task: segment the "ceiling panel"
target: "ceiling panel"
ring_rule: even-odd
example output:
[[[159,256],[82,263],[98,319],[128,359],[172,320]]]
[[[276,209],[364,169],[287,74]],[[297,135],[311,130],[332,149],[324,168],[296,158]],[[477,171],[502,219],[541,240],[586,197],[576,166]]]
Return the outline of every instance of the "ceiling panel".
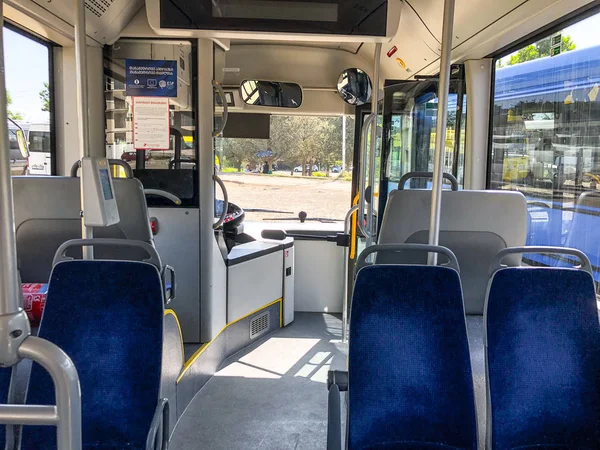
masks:
[[[453,47],[455,47],[511,11],[521,5],[527,2],[527,0],[456,0]],[[414,9],[418,15],[422,19],[438,41],[441,41],[443,18],[443,0],[404,0],[406,4],[403,14],[409,9]]]
[[[123,29],[140,9],[144,4],[144,0],[85,0],[86,12],[86,30],[89,37],[102,44],[113,42],[119,35]],[[72,26],[74,22],[74,11],[73,4],[70,2],[39,0],[32,0],[37,4],[58,18],[67,22]]]

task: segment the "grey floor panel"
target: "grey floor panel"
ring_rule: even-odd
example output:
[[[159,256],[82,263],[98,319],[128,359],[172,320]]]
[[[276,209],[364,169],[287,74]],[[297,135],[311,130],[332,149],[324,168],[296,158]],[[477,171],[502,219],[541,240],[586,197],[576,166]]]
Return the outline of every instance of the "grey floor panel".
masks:
[[[272,334],[227,360],[219,371],[196,396],[175,429],[170,448],[177,450],[207,449],[212,450],[240,450],[244,449],[271,450],[313,450],[326,448],[327,393],[326,378],[328,369],[346,369],[347,347],[341,343],[341,320],[338,316],[306,313],[297,313],[293,324]],[[484,449],[485,425],[485,375],[482,316],[466,316],[477,407],[480,449]]]
[[[231,450],[244,449],[277,450],[292,449],[297,450],[326,448],[327,397],[326,378],[329,369],[346,369],[347,346],[341,343],[341,320],[338,316],[306,313],[297,313],[293,324],[266,337],[250,347],[228,359],[217,373],[196,396],[177,425],[169,448],[186,450],[190,449]]]

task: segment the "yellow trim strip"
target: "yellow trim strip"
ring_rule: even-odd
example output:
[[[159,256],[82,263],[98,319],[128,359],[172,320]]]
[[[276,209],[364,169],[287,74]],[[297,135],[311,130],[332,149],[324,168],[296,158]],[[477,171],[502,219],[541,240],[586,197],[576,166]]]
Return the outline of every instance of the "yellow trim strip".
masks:
[[[349,258],[353,260],[355,258],[356,254],[357,227],[358,212],[352,213],[351,224],[351,230],[350,251]],[[352,203],[353,207],[356,203],[357,205],[361,194],[357,194],[354,199]]]
[[[182,355],[182,359],[185,359],[185,355],[183,339],[181,326],[177,315],[174,310],[170,309],[166,309],[164,312],[165,317],[166,316],[170,314],[174,316],[179,332],[181,344]]]
[[[282,327],[282,318],[283,298],[280,298],[234,321],[225,325],[213,339],[209,342],[202,345],[188,360],[184,365],[181,373],[176,382],[179,383],[187,371],[193,364],[202,354],[228,327],[237,323],[279,302],[280,304],[280,327]]]
[[[280,308],[280,328],[283,328],[283,320],[284,322],[283,315],[283,298],[279,301],[281,301]]]

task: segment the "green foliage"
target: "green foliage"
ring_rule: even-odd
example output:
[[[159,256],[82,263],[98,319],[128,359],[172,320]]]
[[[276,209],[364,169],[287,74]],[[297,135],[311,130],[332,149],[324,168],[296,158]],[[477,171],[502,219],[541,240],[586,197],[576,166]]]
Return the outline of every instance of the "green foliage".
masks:
[[[507,64],[509,66],[549,56],[551,51],[551,43],[552,37],[550,36],[526,47],[511,55]],[[572,51],[576,49],[576,45],[572,40],[571,36],[565,35],[562,38],[562,52]]]
[[[271,165],[276,164],[288,167],[293,175],[293,168],[301,165],[304,169],[302,175],[312,175],[312,167],[316,164],[325,171],[324,176],[328,174],[331,168],[336,165],[341,165],[343,141],[343,117],[297,116],[284,116],[272,115],[271,119],[270,140],[240,139],[223,139],[223,152],[226,167],[234,167],[241,172],[247,163],[251,169],[257,168],[261,169],[265,161]],[[346,117],[346,158],[347,166],[351,165],[353,154],[355,125],[353,117]],[[256,153],[270,149],[272,156],[267,158],[259,158]]]
[[[7,90],[6,94],[7,104],[7,117],[13,120],[23,120],[21,113],[11,111],[10,108],[11,103],[12,105],[12,99],[9,92]]]
[[[49,112],[50,110],[50,102],[49,87],[49,83],[45,82],[47,83],[44,83],[44,88],[39,93],[40,100],[42,101],[42,111]]]

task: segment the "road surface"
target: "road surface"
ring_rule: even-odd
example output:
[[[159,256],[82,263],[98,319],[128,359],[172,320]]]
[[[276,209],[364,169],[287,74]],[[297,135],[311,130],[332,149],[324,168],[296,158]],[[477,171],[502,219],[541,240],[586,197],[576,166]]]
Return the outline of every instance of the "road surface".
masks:
[[[246,220],[255,221],[261,221],[276,218],[297,218],[299,211],[305,211],[309,218],[327,218],[343,220],[350,206],[351,188],[351,181],[336,180],[333,176],[329,178],[303,178],[299,176],[291,177],[287,171],[286,176],[253,174],[243,173],[224,173],[219,175],[226,185],[230,202],[235,203],[245,209],[260,209],[269,211],[246,211]],[[222,198],[218,188],[217,189],[217,198]]]

